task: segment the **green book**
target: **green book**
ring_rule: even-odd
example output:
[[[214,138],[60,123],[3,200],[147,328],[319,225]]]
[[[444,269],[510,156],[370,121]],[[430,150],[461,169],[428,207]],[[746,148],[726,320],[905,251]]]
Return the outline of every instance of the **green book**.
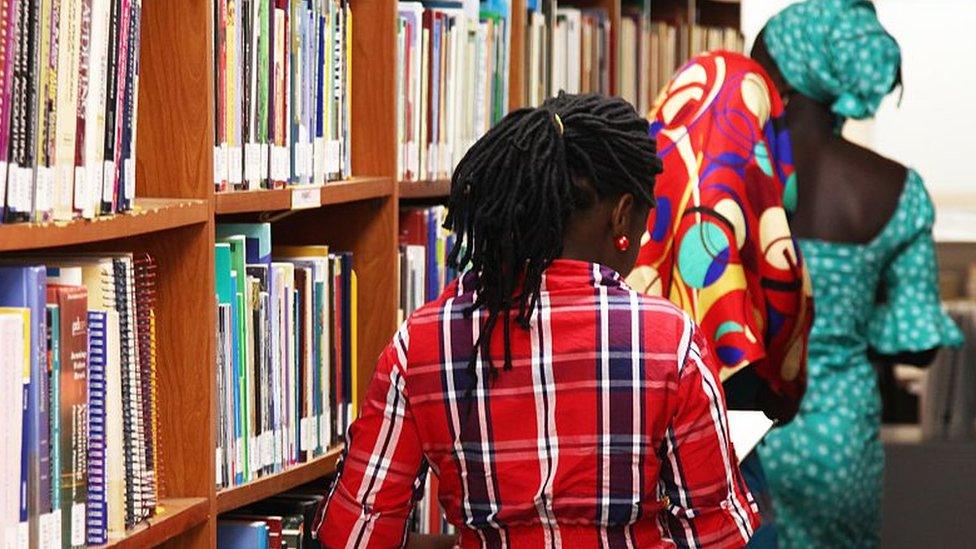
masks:
[[[60,348],[60,307],[55,304],[47,304],[47,331],[49,366],[49,393],[50,455],[51,495],[52,511],[57,512],[60,508],[60,484],[53,479],[60,479],[60,437],[61,433],[60,420],[60,373],[61,369]]]
[[[254,426],[250,423],[250,415],[247,404],[248,371],[252,370],[252,357],[249,356],[247,343],[249,335],[246,329],[248,311],[245,297],[247,293],[246,256],[246,237],[242,235],[234,235],[220,240],[230,245],[230,258],[231,276],[235,279],[233,300],[236,308],[235,320],[238,345],[236,346],[238,366],[237,371],[237,379],[239,387],[240,401],[237,412],[240,417],[241,431],[241,454],[243,473],[245,481],[251,480],[249,448]]]

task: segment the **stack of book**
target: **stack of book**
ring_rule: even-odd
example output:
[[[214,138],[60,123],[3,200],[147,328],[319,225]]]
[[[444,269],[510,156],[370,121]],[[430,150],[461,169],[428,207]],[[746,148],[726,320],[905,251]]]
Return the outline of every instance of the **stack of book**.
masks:
[[[618,84],[619,96],[631,103],[639,114],[646,115],[651,108],[656,90],[651,90],[651,73],[657,69],[651,61],[651,27],[645,11],[639,6],[627,6],[623,10],[619,35],[620,47],[620,76]]]
[[[332,253],[327,246],[272,246],[270,224],[217,224],[216,262],[218,429],[216,457],[218,487],[236,486],[314,459],[338,443],[355,414],[357,347],[357,280],[350,253]]]
[[[350,78],[352,13],[346,0],[214,0],[214,88],[215,92],[214,183],[217,191],[281,188],[291,185],[319,185],[348,176],[351,164],[349,143],[351,82]]]
[[[314,537],[316,530],[316,511],[324,499],[327,489],[327,484],[321,482],[299,487],[220,516],[217,527],[217,549],[254,549],[271,548],[319,549],[320,545]]]
[[[595,93],[610,94],[611,51],[610,47],[611,33],[611,21],[605,9],[580,9],[560,6],[556,11],[555,24],[553,28],[551,71],[552,95],[562,91],[573,94],[580,93]]]
[[[695,24],[677,24],[661,21],[653,21],[650,26],[648,64],[648,70],[641,71],[650,77],[648,87],[652,94],[658,94],[671,79],[675,72],[691,58],[707,51],[722,50],[737,52],[744,52],[744,38],[737,28],[708,27]],[[625,52],[635,51],[636,44],[622,44],[621,49]]]
[[[77,218],[90,218],[130,210],[135,192],[135,158],[142,0],[10,0],[0,3],[0,222],[67,221]]]
[[[400,181],[414,181],[447,179],[470,146],[506,113],[508,103],[509,29],[509,7],[504,1],[478,4],[469,0],[463,4],[459,2],[400,2],[397,32],[398,54],[397,86],[398,174]]]
[[[457,275],[457,271],[448,265],[447,257],[455,241],[455,236],[442,227],[447,213],[446,207],[441,206],[424,208],[402,208],[400,215],[399,255],[400,267],[400,315],[401,321],[426,302],[436,299],[444,289]]]
[[[155,263],[150,255],[121,253],[5,259],[0,267],[0,374],[4,398],[0,406],[4,436],[0,451],[0,533],[5,547],[78,547],[102,544],[155,513],[159,493],[160,465],[156,383],[155,326]]]

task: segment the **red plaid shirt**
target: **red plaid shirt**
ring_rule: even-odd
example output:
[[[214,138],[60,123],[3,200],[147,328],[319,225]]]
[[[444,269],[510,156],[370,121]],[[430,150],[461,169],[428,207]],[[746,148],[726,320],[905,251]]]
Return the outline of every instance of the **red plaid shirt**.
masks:
[[[741,547],[758,524],[755,506],[739,472],[729,438],[722,387],[704,338],[685,314],[666,301],[641,295],[627,287],[615,271],[593,264],[558,259],[545,273],[539,309],[528,331],[511,327],[512,368],[491,381],[479,367],[476,383],[466,368],[482,319],[463,314],[472,301],[472,273],[449,287],[440,298],[413,314],[381,356],[358,420],[350,427],[343,463],[316,532],[326,548],[401,547],[406,541],[406,523],[428,465],[439,478],[439,498],[450,522],[460,527],[462,547],[573,547]],[[492,356],[503,356],[501,326],[492,341]]]

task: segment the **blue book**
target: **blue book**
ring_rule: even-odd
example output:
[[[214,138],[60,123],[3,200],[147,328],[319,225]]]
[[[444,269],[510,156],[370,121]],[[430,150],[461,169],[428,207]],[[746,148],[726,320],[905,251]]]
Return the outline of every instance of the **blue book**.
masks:
[[[245,258],[247,264],[260,264],[270,267],[272,252],[271,223],[218,223],[216,227],[216,240],[224,241],[239,234],[245,236]]]
[[[436,300],[440,293],[440,281],[437,248],[439,227],[438,226],[438,217],[434,209],[426,209],[425,214],[427,226],[427,241],[426,245],[427,277],[426,276],[428,286],[426,300],[431,301]]]
[[[88,545],[102,545],[108,542],[108,499],[106,451],[106,419],[107,319],[108,313],[104,311],[91,310],[87,312],[88,320],[88,416],[89,427],[87,465],[88,479],[86,509],[86,540]]]
[[[259,521],[249,521],[219,520],[217,526],[217,549],[268,549],[269,528],[266,523]]]
[[[29,384],[25,386],[24,430],[22,434],[20,522],[23,529],[28,523],[32,540],[38,535],[38,516],[41,511],[49,512],[51,505],[51,482],[49,464],[49,412],[47,402],[47,387],[46,270],[44,266],[2,266],[0,270],[0,306],[28,308],[30,312],[30,335],[32,347]]]

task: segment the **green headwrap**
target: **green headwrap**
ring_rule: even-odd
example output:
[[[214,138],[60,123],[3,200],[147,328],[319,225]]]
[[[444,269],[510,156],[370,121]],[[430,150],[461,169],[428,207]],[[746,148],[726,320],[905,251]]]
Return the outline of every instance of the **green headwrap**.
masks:
[[[804,95],[830,105],[834,113],[845,118],[861,119],[873,117],[882,99],[891,91],[899,72],[901,61],[900,49],[896,41],[881,25],[871,2],[864,0],[808,0],[787,7],[768,22],[764,32],[765,45],[786,81]]]

